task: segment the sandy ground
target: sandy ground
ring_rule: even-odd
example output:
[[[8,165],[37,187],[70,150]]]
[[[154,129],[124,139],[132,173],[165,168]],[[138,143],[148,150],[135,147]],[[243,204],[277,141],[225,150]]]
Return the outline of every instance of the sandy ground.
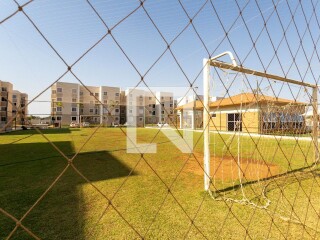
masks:
[[[237,156],[235,156],[236,160],[231,157],[211,157],[211,162],[210,175],[215,177],[216,179],[227,180],[235,180],[239,179],[239,169],[240,171],[240,177],[247,180],[257,180],[263,178],[270,177],[279,174],[279,169],[277,165],[273,164],[267,164],[264,162],[251,159],[244,158],[240,159],[240,166],[239,168]],[[203,175],[203,154],[199,153],[194,153],[197,160],[193,157],[190,158],[186,166],[186,171],[189,171],[199,175]],[[198,160],[202,167],[202,169],[199,165]]]

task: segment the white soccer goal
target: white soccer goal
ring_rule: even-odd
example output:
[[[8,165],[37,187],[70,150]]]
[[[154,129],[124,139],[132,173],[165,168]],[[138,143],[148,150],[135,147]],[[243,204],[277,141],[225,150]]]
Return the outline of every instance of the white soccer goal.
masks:
[[[204,190],[210,192],[214,198],[222,198],[265,208],[270,202],[266,196],[266,188],[273,184],[279,184],[273,182],[275,178],[289,178],[292,173],[303,172],[317,163],[319,159],[318,140],[318,106],[317,93],[318,89],[316,85],[311,84],[257,70],[252,70],[238,65],[231,52],[225,52],[210,59],[203,59],[203,78],[204,94],[203,107],[204,171]],[[232,84],[227,87],[222,99],[209,103],[210,94],[209,83],[211,76],[210,69],[214,69],[214,86],[219,85]],[[226,55],[230,57],[231,63],[222,62],[217,59]],[[226,82],[226,78],[230,79],[230,75],[232,80],[231,84]],[[230,86],[234,84],[234,91]]]

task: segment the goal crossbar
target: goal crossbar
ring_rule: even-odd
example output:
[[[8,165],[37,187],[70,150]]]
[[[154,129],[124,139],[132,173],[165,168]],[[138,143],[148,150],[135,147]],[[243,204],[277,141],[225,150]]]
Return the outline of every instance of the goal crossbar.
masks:
[[[267,78],[274,80],[283,81],[281,82],[286,82],[302,86],[314,88],[317,88],[317,85],[303,82],[288,78],[276,75],[254,70],[240,66],[235,66],[232,64],[224,62],[217,60],[210,60],[210,65],[214,67],[219,67],[217,68],[232,70],[234,71],[248,74],[262,77]]]

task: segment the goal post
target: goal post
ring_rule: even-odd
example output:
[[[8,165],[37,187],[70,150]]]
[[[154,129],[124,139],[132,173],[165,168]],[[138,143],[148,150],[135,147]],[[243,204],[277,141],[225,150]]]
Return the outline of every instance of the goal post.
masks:
[[[231,59],[234,66],[236,66],[237,65],[234,57],[232,53],[228,51],[223,53],[222,53],[210,59],[204,59],[203,62],[203,87],[204,95],[203,93],[204,99],[203,103],[204,105],[203,115],[204,147],[204,187],[205,191],[208,191],[210,187],[211,178],[210,177],[210,150],[209,145],[210,147],[210,128],[209,124],[210,122],[210,116],[209,112],[210,112],[209,92],[209,88],[210,72],[211,62],[223,56],[228,55]]]
[[[209,191],[211,181],[210,170],[210,127],[209,127],[211,118],[209,113],[210,113],[209,91],[210,71],[211,67],[219,68],[223,70],[232,71],[248,75],[264,78],[268,80],[272,80],[299,86],[305,88],[312,89],[312,94],[310,94],[310,105],[312,108],[313,119],[312,120],[311,137],[313,142],[314,148],[314,164],[318,163],[319,159],[318,138],[318,129],[319,125],[318,110],[318,86],[314,84],[307,83],[299,81],[285,77],[280,76],[261,71],[254,70],[238,65],[232,53],[227,51],[209,59],[203,59],[203,88],[204,94],[203,106],[204,104],[203,113],[203,128],[204,154],[203,158],[204,166],[204,190]],[[217,60],[226,54],[231,58],[231,63],[224,62]]]

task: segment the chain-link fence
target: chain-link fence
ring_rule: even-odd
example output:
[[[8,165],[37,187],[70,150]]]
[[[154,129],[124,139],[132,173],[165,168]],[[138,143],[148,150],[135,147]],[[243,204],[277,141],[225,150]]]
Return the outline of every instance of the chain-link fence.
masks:
[[[0,62],[4,67],[0,72],[1,103],[0,168],[0,237],[6,239],[173,239],[180,238],[201,239],[319,239],[319,201],[318,98],[319,64],[318,42],[320,38],[319,2],[314,0],[303,1],[273,0],[267,1],[245,0],[211,1],[115,1],[105,0],[67,1],[7,0],[0,3],[0,40],[3,58]]]

